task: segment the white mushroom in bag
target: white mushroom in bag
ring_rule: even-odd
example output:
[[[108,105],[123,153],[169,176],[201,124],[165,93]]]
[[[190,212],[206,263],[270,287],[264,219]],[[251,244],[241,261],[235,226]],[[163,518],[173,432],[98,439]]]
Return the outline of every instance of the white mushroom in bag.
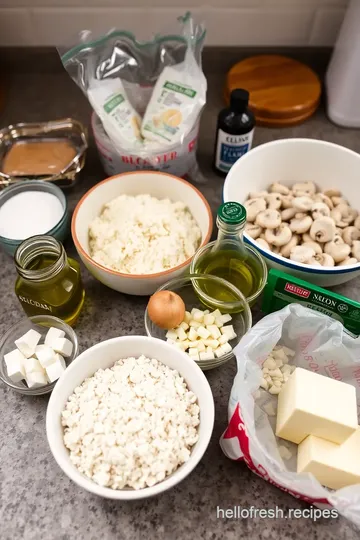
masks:
[[[333,219],[329,217],[324,217],[316,219],[312,224],[310,231],[310,235],[313,241],[324,243],[328,242],[333,240],[335,235],[335,224]]]
[[[264,211],[266,208],[266,202],[264,198],[253,198],[255,199],[250,199],[245,202],[244,205],[246,209],[247,219],[247,221],[253,222],[256,218],[259,212]]]
[[[283,246],[290,241],[292,236],[292,232],[290,228],[283,222],[280,226],[275,229],[266,229],[265,234],[265,240],[270,244],[277,246]]]
[[[266,229],[274,229],[278,227],[281,223],[281,217],[280,213],[276,210],[269,209],[259,212],[256,217],[255,223],[260,226]]]

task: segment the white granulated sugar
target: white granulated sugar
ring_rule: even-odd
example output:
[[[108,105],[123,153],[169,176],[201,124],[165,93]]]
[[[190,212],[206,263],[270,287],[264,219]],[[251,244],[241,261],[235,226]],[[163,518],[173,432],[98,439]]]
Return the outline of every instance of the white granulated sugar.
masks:
[[[198,440],[199,408],[195,394],[188,389],[186,383],[179,373],[158,361],[143,356],[118,360],[112,368],[98,371],[75,390],[68,400],[62,415],[62,424],[64,428],[64,442],[70,453],[70,459],[79,471],[100,485],[115,489],[128,487],[139,489],[151,486],[163,480],[189,459],[191,448]]]
[[[64,213],[64,209],[59,199],[51,193],[40,191],[24,191],[9,198],[0,208],[0,236],[10,239],[17,240],[23,240],[32,236],[47,233],[60,221]]]
[[[100,215],[89,226],[89,236],[90,254],[95,261],[104,266],[123,273],[136,274],[149,274],[163,271],[174,267],[182,263],[194,255],[201,242],[201,231],[194,218],[184,203],[180,202],[172,202],[167,199],[160,200],[148,195],[141,195],[135,196],[121,195],[105,205]]]

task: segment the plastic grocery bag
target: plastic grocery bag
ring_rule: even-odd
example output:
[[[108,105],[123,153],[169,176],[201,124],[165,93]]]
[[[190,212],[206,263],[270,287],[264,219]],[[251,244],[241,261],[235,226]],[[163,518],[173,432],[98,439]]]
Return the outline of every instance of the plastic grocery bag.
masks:
[[[276,408],[277,397],[259,388],[262,364],[277,343],[287,346],[296,352],[290,363],[326,376],[349,383],[356,387],[358,410],[360,406],[360,338],[354,338],[347,333],[341,323],[325,315],[296,304],[290,304],[283,309],[265,317],[246,334],[234,350],[236,356],[238,369],[231,392],[228,409],[228,426],[221,438],[220,444],[226,456],[234,460],[244,461],[251,470],[274,485],[296,497],[318,506],[331,506],[360,527],[360,484],[350,486],[336,491],[325,488],[309,473],[296,474],[296,445],[277,438],[274,433],[276,416],[269,416],[264,412],[268,407],[268,403],[273,402]],[[283,462],[278,449],[278,443],[286,446],[292,453],[292,459]]]

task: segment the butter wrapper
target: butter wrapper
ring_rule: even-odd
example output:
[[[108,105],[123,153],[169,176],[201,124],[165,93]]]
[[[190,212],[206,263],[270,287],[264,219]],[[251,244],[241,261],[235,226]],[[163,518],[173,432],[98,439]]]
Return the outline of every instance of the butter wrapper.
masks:
[[[265,313],[270,313],[280,310],[290,303],[296,303],[329,316],[330,317],[341,322],[346,330],[353,336],[360,336],[360,303],[333,292],[317,286],[274,269],[271,269],[268,276],[268,280],[264,290],[263,302],[261,310]]]

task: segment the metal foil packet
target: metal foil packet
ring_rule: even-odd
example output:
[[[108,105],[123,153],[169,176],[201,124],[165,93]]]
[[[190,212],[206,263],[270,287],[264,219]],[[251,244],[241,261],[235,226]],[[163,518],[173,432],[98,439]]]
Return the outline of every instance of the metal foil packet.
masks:
[[[86,131],[83,125],[79,122],[70,118],[60,120],[38,123],[20,123],[8,126],[0,130],[0,190],[14,183],[28,179],[39,179],[55,183],[63,188],[73,187],[85,162],[85,154],[88,146]]]

